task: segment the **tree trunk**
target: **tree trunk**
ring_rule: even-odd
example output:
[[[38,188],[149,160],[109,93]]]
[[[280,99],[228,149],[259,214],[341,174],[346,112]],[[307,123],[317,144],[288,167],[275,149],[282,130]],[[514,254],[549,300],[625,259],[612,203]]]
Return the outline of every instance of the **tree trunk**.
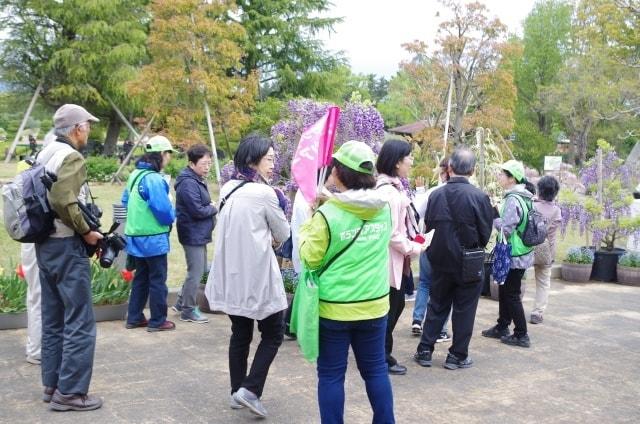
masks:
[[[121,128],[122,124],[117,116],[110,116],[104,146],[103,154],[108,157],[114,156],[116,151],[117,143]]]
[[[547,123],[547,119],[545,114],[540,112],[536,112],[537,115],[538,125],[539,130],[542,134],[549,135],[548,131],[549,129]]]

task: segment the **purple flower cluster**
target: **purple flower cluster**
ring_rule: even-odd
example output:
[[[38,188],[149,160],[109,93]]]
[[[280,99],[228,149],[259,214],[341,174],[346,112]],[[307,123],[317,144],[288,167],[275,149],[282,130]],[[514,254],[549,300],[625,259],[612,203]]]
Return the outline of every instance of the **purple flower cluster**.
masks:
[[[580,180],[588,192],[585,195],[593,199],[584,198],[579,201],[574,200],[558,202],[562,213],[561,232],[565,233],[569,223],[576,222],[582,235],[586,229],[592,233],[593,243],[596,246],[604,245],[607,249],[613,249],[617,236],[630,234],[640,230],[635,228],[622,228],[620,224],[620,218],[628,217],[631,211],[625,200],[629,195],[629,188],[633,179],[633,173],[610,147],[599,148],[596,156],[588,162],[579,174]],[[603,180],[602,201],[599,207],[593,200],[598,194],[598,164],[597,157],[601,152],[603,156],[602,176]]]
[[[219,186],[222,187],[225,183],[229,181],[235,173],[235,168],[233,162],[228,162],[228,163],[224,165],[220,171],[221,176]]]
[[[290,165],[298,143],[303,131],[312,125],[324,115],[331,104],[318,102],[306,99],[290,100],[287,105],[285,117],[271,128],[271,136],[275,143],[276,159],[274,173],[274,180],[284,184],[288,188],[293,188],[296,184],[291,182]],[[335,149],[346,141],[354,139],[365,142],[377,153],[384,139],[384,122],[379,112],[372,106],[356,102],[349,102],[342,108],[337,130],[335,142]]]

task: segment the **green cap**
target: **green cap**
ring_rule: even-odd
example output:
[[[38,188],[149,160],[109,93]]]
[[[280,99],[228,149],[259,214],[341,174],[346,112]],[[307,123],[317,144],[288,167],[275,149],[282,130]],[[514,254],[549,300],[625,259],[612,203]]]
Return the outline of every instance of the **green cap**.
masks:
[[[351,140],[344,143],[333,156],[333,158],[345,166],[357,172],[373,175],[373,166],[375,162],[376,156],[370,147],[363,142]],[[371,165],[370,169],[361,166],[368,161]]]
[[[150,138],[147,142],[145,148],[146,152],[163,152],[167,151],[176,152],[173,148],[169,140],[165,136],[157,135]]]
[[[522,162],[514,160],[510,160],[501,165],[501,169],[508,171],[514,178],[516,182],[521,183],[525,178],[525,170]]]

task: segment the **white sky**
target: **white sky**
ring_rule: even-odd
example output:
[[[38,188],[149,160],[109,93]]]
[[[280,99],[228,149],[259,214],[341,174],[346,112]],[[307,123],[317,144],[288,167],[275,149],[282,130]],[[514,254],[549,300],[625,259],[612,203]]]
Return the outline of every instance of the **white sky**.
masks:
[[[333,51],[344,50],[354,73],[372,73],[389,77],[395,74],[401,61],[409,59],[400,44],[418,39],[424,41],[432,47],[437,28],[443,17],[435,17],[439,10],[444,11],[442,5],[436,0],[333,0],[334,7],[326,16],[343,17],[345,21],[335,27],[336,32],[330,35],[324,35],[325,47]],[[533,7],[535,0],[479,0],[488,7],[490,17],[496,16],[507,26],[510,33],[521,34],[523,20]]]

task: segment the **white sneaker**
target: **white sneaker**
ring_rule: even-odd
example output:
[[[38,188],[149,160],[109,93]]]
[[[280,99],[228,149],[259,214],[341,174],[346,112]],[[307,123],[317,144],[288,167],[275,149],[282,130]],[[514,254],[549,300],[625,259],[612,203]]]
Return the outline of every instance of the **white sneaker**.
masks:
[[[242,387],[232,395],[235,401],[249,408],[252,413],[261,417],[267,417],[267,412],[260,400],[255,394]]]
[[[451,338],[445,331],[438,336],[436,343],[448,342],[451,341]]]
[[[414,293],[410,295],[406,295],[405,293],[405,302],[414,302],[416,297],[415,291]]]
[[[411,334],[414,336],[421,336],[422,332],[422,328],[420,324],[414,323],[411,328]]]
[[[41,365],[41,358],[39,357],[26,355],[26,361],[31,364],[36,365]]]
[[[232,394],[231,396],[230,394],[229,404],[232,409],[241,409],[245,407],[246,406],[236,401]],[[234,393],[235,395],[235,392]]]

